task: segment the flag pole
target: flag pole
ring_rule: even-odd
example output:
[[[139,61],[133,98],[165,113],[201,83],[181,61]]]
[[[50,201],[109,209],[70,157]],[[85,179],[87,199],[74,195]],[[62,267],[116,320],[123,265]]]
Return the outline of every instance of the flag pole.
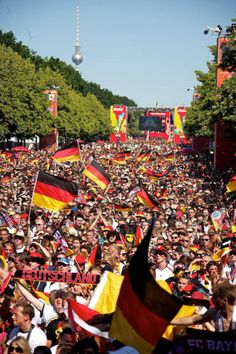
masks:
[[[27,220],[28,226],[28,234],[27,232],[28,241],[30,241],[31,232],[30,227],[30,220],[32,208],[32,202],[35,191],[36,185],[38,179],[39,171],[40,173],[39,169],[36,175],[33,191],[31,198],[30,206],[28,216],[28,222]]]

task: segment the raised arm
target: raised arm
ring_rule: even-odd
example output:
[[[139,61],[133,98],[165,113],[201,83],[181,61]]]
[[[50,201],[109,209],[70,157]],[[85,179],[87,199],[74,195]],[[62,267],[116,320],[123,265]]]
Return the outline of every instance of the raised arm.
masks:
[[[43,302],[38,299],[33,295],[32,295],[30,291],[29,291],[18,281],[16,281],[17,286],[21,293],[25,298],[28,301],[36,308],[41,312],[43,310],[44,304]]]

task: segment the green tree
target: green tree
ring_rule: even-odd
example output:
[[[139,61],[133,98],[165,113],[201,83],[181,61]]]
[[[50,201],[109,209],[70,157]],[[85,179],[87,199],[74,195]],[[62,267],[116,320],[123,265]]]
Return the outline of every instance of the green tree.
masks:
[[[0,45],[0,125],[0,131],[1,137],[6,136],[10,137],[14,135],[27,137],[31,137],[36,134],[37,120],[46,121],[49,123],[44,125],[44,133],[48,132],[51,126],[50,119],[47,109],[47,102],[44,96],[40,90],[35,73],[34,67],[29,60],[25,60],[11,49],[4,46]]]

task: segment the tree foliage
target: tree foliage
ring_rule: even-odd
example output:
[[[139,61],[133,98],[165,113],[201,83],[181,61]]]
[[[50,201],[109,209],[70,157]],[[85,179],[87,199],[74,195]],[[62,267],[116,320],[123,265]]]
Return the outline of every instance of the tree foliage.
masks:
[[[41,68],[36,68],[29,59],[24,59],[10,48],[0,44],[0,138],[14,136],[28,138],[37,135],[44,135],[50,132],[54,127],[58,128],[61,137],[74,138],[80,136],[92,136],[96,134],[102,134],[109,132],[109,110],[102,105],[92,93],[84,96],[76,92],[66,83],[65,78],[61,75],[59,71],[52,71],[49,67]],[[58,113],[56,117],[51,115],[48,110],[49,104],[47,95],[44,92],[48,85],[54,84],[59,90]]]
[[[217,67],[216,58],[217,50],[216,46],[211,46],[210,49],[213,56],[213,61],[207,63],[208,67],[208,72],[204,73],[201,71],[195,71],[196,76],[199,83],[195,88],[195,91],[199,94],[199,98],[191,104],[191,106],[187,111],[185,125],[185,131],[191,136],[204,136],[213,137],[214,131],[214,123],[223,118],[227,123],[228,128],[226,134],[234,136],[236,133],[236,107],[235,103],[236,95],[236,79],[235,75],[236,61],[235,52],[236,54],[236,48],[235,33],[229,36],[229,41],[228,48],[230,48],[227,55],[223,57],[224,68],[228,68],[230,66],[233,72],[232,77],[224,81],[222,87],[216,87],[216,80]]]

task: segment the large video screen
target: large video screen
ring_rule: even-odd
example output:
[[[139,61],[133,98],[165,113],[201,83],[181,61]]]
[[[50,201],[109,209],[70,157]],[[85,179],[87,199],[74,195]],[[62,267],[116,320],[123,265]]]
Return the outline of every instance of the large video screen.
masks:
[[[146,131],[150,131],[163,132],[164,128],[162,124],[162,117],[154,116],[153,117],[147,116],[149,117],[144,116],[140,116],[139,119],[139,130]]]

